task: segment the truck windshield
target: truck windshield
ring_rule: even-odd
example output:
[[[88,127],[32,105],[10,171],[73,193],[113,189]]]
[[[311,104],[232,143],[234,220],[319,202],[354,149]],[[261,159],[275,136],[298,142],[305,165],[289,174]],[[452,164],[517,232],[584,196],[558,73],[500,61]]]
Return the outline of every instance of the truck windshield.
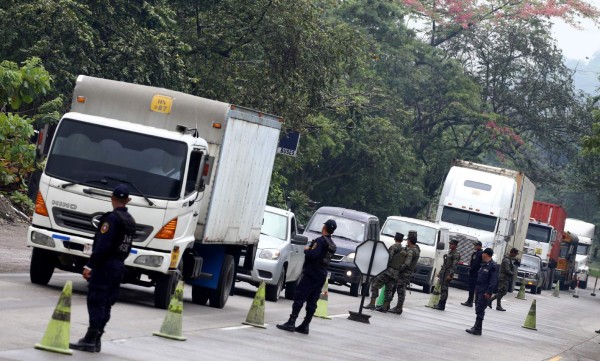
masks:
[[[495,217],[449,207],[445,206],[442,212],[441,221],[463,226],[482,230],[492,232],[495,230],[496,226],[497,218]]]
[[[587,255],[589,250],[589,245],[579,243],[577,247],[577,254],[580,255]]]
[[[530,223],[527,230],[526,239],[539,242],[545,243],[549,243],[550,238],[552,229],[549,227],[536,224]]]
[[[328,219],[332,219],[336,221],[337,227],[334,233],[334,236],[343,238],[360,243],[364,241],[366,231],[364,230],[367,224],[360,221],[346,218],[329,215],[328,214],[316,213],[313,217],[307,229],[310,231],[320,233],[324,224]]]
[[[277,214],[265,211],[263,220],[263,224],[261,228],[261,233],[270,236],[286,241],[287,217]]]
[[[145,196],[161,199],[179,199],[188,147],[185,143],[176,141],[68,119],[62,119],[55,135],[53,145],[49,155],[45,172],[50,176],[71,182],[78,183],[109,190],[113,188],[117,182],[108,178],[120,179],[133,183]],[[138,195],[134,188],[129,188],[132,194]],[[107,182],[98,182],[98,180],[107,180]]]
[[[399,220],[389,219],[385,224],[380,234],[388,236],[394,237],[397,232],[401,233],[408,237],[408,231],[413,230],[417,231],[417,243],[428,245],[434,245],[436,240],[437,233],[437,229],[409,222]]]

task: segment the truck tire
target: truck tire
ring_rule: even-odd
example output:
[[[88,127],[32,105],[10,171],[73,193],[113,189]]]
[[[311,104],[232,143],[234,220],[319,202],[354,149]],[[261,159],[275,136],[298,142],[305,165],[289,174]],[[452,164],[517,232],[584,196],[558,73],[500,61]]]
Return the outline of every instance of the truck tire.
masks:
[[[294,280],[296,281],[287,282],[285,286],[285,292],[284,294],[286,299],[291,300],[295,299],[294,298],[295,293],[297,285],[299,280]]]
[[[558,288],[562,291],[568,290],[569,289],[569,285],[564,283],[564,281],[560,283],[560,288]]]
[[[274,285],[266,285],[265,295],[265,299],[272,302],[277,302],[284,285],[286,269],[284,268],[281,273],[279,277],[278,283]]]
[[[532,294],[536,294],[537,292],[538,287],[537,286],[533,286],[533,284],[530,289],[530,293]]]
[[[172,296],[174,292],[177,285],[178,278],[176,274],[159,274],[156,280],[154,295],[154,307],[161,309],[167,309],[169,305]]]
[[[554,281],[554,274],[553,270],[550,272],[549,273],[546,290],[552,290]]]
[[[582,289],[586,289],[587,287],[587,280],[585,281],[580,281],[579,284],[579,288]]]
[[[219,279],[219,283],[216,290],[211,290],[209,298],[210,302],[210,307],[215,308],[223,308],[227,301],[233,284],[234,278],[234,259],[232,255],[226,254],[224,258]]]
[[[202,305],[206,305],[209,299],[210,293],[210,289],[200,286],[192,285],[192,302],[195,304]]]
[[[56,262],[56,255],[51,251],[43,249],[37,248],[33,248],[32,253],[30,265],[30,281],[35,284],[43,285],[47,285],[53,274],[55,268]]]
[[[435,286],[435,276],[437,273],[437,271],[435,269],[432,274],[432,276],[431,280],[429,284],[423,286],[423,292],[426,294],[430,294],[432,293]]]

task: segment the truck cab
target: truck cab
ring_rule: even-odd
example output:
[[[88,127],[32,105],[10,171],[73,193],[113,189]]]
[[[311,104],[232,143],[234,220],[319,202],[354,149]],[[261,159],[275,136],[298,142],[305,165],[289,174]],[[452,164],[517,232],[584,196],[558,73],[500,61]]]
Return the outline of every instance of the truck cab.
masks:
[[[410,230],[417,231],[417,244],[420,249],[420,256],[415,269],[411,277],[411,283],[422,286],[425,293],[431,293],[434,287],[436,275],[443,264],[443,257],[448,253],[449,247],[449,230],[435,223],[412,218],[396,216],[391,216],[386,219],[381,231],[380,238],[386,245],[389,248],[395,243],[394,236],[397,232],[407,235]]]
[[[589,258],[591,251],[595,229],[595,225],[591,223],[585,222],[578,219],[571,218],[567,218],[565,228],[578,236],[578,242],[575,260],[576,264],[575,269],[576,274],[575,279],[576,279],[575,286],[578,282],[579,287],[584,289],[587,287],[587,283],[589,272]]]

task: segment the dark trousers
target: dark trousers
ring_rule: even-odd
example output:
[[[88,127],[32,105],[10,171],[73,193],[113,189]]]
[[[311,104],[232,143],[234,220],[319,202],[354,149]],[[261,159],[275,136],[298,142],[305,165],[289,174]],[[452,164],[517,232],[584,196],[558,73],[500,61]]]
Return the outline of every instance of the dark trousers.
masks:
[[[87,298],[87,302],[89,318],[89,327],[93,329],[103,330],[110,319],[111,315],[111,308],[115,303],[118,297],[121,282],[124,268],[123,263],[117,260],[108,260],[104,265],[94,268],[89,282],[89,288]]]
[[[483,320],[485,315],[485,311],[487,306],[487,301],[484,296],[485,293],[482,291],[477,291],[477,289],[475,294],[476,300],[476,302],[475,309],[477,317],[476,318],[480,320]]]
[[[468,292],[468,298],[467,302],[473,302],[474,300],[475,290],[477,278],[477,274],[473,274],[475,275],[469,275]],[[476,303],[476,298],[475,301]]]
[[[306,312],[307,316],[312,316],[315,312],[317,308],[317,303],[327,276],[321,277],[314,275],[308,275],[304,274],[300,280],[295,291],[294,300],[292,307],[292,314],[298,316],[303,305],[306,301]]]

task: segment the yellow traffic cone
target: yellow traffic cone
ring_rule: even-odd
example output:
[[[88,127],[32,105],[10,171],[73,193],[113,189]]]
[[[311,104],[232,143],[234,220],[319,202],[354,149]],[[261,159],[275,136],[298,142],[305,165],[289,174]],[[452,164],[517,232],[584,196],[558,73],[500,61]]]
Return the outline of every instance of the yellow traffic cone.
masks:
[[[554,288],[552,296],[559,298],[560,296],[559,297],[560,285],[560,279],[556,284]]]
[[[437,305],[440,299],[441,288],[441,284],[438,278],[435,285],[429,302],[426,306],[431,308],[436,305]],[[423,287],[429,287],[427,285]]]
[[[159,332],[154,332],[153,335],[157,336],[181,341],[185,341],[186,337],[182,336],[182,323],[183,301],[184,282],[179,280],[175,291],[170,301],[167,312]]]
[[[72,281],[68,280],[63,289],[56,307],[53,313],[44,335],[40,343],[35,343],[35,348],[38,349],[71,355],[74,352],[69,348],[70,334],[70,316],[72,289]]]
[[[328,278],[327,278],[324,284],[318,301],[317,302],[317,308],[315,312],[314,316],[325,319],[332,319],[332,318],[328,316]]]
[[[524,280],[521,280],[521,284],[520,288],[516,297],[517,299],[526,300],[525,293],[525,285]]]
[[[246,320],[241,323],[248,325],[261,328],[267,328],[264,324],[265,300],[265,283],[261,281],[247,316]]]
[[[523,326],[521,327],[529,329],[536,330],[537,330],[536,325],[536,300],[534,299],[531,306]]]
[[[380,289],[380,293],[379,296],[376,301],[376,306],[378,307],[383,305],[385,299],[385,295],[386,287],[385,285]]]

